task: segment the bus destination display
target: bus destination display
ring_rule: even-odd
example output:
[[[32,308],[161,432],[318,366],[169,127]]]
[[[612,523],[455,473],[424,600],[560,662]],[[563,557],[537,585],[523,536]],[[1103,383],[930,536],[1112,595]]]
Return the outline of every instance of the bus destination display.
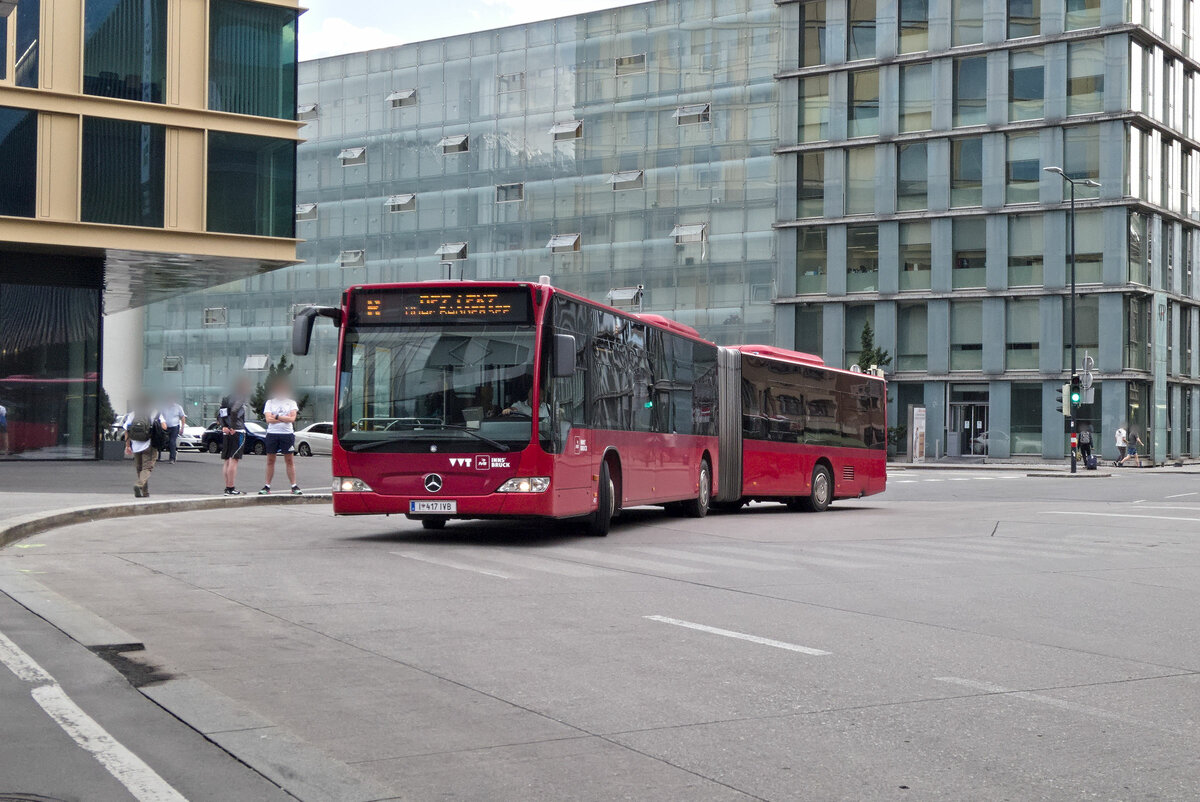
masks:
[[[431,288],[425,289],[382,290],[356,293],[354,303],[355,319],[360,324],[400,324],[493,323],[530,323],[530,292],[525,288],[486,289]]]

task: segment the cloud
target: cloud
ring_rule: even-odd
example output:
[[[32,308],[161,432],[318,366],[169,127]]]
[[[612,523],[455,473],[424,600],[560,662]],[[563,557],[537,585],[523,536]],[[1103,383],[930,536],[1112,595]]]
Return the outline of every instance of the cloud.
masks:
[[[379,28],[368,26],[358,26],[340,17],[327,17],[306,25],[306,18],[301,16],[300,47],[300,59],[309,60],[334,55],[388,47],[406,43],[406,38]]]

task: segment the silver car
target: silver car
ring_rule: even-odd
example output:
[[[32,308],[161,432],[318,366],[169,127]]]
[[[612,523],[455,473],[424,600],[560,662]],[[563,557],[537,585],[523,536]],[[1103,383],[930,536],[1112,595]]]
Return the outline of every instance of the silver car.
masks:
[[[332,454],[333,428],[333,422],[316,422],[296,432],[296,450],[300,456],[328,455]]]

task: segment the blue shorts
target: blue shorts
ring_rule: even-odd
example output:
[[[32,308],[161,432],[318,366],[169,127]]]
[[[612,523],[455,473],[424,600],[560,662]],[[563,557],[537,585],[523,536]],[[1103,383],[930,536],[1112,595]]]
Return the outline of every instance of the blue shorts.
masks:
[[[280,454],[291,454],[295,452],[295,437],[294,433],[278,433],[268,432],[265,437],[266,445],[266,452],[269,455]]]

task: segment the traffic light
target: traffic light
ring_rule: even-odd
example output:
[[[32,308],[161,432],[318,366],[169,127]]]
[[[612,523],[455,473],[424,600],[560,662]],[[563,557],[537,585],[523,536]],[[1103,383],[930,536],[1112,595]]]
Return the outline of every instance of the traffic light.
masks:
[[[1056,409],[1066,417],[1070,416],[1069,396],[1070,392],[1070,384],[1063,384],[1060,388],[1056,389]]]
[[[1069,388],[1070,394],[1069,398],[1072,407],[1080,404],[1082,400],[1082,383],[1080,377],[1074,375],[1071,380]]]

